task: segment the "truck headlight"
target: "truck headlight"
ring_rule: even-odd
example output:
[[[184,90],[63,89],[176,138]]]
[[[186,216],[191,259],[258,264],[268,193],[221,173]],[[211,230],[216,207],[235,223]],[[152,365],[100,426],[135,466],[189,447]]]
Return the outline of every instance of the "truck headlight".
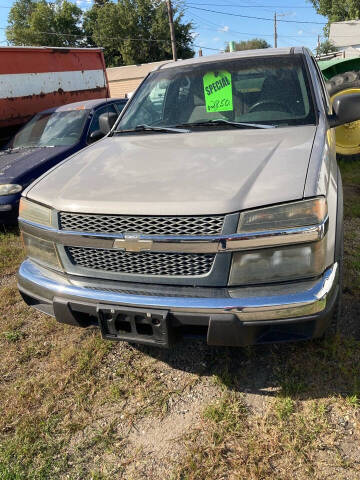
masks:
[[[14,194],[21,192],[23,189],[22,185],[16,184],[0,184],[0,196],[2,196]]]
[[[229,286],[278,282],[313,277],[322,274],[325,269],[326,248],[327,238],[326,235],[321,241],[296,245],[290,245],[265,248],[259,248],[249,251],[233,253],[229,282]],[[238,228],[238,232],[250,232],[278,230],[296,227],[316,225],[324,222],[327,216],[326,198],[320,197],[313,199],[244,212],[240,216]]]
[[[52,209],[48,207],[39,204],[32,201],[30,201],[23,197],[20,201],[19,210],[19,215],[22,219],[30,221],[41,225],[48,226],[52,226]]]
[[[58,256],[56,248],[54,243],[29,234],[22,231],[22,237],[27,257],[45,266],[53,268],[61,271],[63,270]]]
[[[239,219],[238,232],[250,232],[261,231],[314,225],[322,223],[327,215],[327,204],[324,196],[312,199],[284,204],[242,212]]]

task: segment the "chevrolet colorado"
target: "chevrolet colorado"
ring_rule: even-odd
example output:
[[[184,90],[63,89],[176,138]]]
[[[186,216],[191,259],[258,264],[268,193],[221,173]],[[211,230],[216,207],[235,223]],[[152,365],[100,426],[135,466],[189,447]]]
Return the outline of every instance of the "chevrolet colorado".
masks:
[[[331,106],[322,76],[312,55],[307,49],[297,47],[228,53],[163,64],[148,75],[133,95],[108,136],[71,157],[45,174],[26,189],[21,200],[19,221],[27,256],[18,273],[18,285],[25,302],[65,323],[80,326],[99,325],[104,338],[169,347],[178,335],[205,334],[209,345],[239,346],[278,341],[290,341],[320,337],[335,328],[340,309],[343,238],[343,207],[341,179],[336,159],[334,127],[360,119],[360,94],[339,96]]]

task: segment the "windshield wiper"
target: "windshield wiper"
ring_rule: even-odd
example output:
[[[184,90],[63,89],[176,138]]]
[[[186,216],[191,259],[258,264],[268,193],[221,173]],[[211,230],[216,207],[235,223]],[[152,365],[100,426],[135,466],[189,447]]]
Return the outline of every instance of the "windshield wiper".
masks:
[[[190,133],[190,130],[186,129],[177,128],[169,127],[154,126],[143,124],[142,125],[138,125],[133,129],[116,130],[112,133],[125,133],[129,132],[146,131],[155,131],[173,133]]]
[[[253,123],[237,122],[231,121],[224,119],[214,119],[216,120],[211,120],[202,122],[186,123],[180,125],[183,126],[204,126],[219,125],[224,124],[236,127],[237,128],[243,128],[264,129],[268,129],[277,128],[277,126],[275,125],[269,125]]]

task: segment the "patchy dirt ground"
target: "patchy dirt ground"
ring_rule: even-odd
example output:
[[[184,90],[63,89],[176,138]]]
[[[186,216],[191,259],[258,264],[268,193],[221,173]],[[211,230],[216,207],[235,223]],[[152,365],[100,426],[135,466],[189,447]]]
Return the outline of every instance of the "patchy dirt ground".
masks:
[[[25,306],[18,295],[14,273],[23,255],[17,232],[12,230],[0,233],[0,480],[94,479],[155,480],[341,479],[358,480],[360,475],[360,200],[357,189],[360,185],[360,164],[342,165],[345,188],[346,218],[344,305],[339,337],[323,341],[242,349],[209,347],[199,340],[178,343],[172,351],[102,341],[97,329],[82,330],[63,325]]]

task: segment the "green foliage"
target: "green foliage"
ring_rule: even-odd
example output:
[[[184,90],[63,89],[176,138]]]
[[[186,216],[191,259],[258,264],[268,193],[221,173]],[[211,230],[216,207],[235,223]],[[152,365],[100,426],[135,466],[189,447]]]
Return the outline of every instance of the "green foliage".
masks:
[[[316,52],[317,55],[324,55],[328,54],[337,50],[333,43],[329,40],[326,40],[323,42],[317,47]]]
[[[166,5],[164,2],[153,2],[149,0],[119,0],[119,3],[105,2],[101,8],[96,4],[84,15],[84,28],[89,42],[105,47],[105,58],[108,66],[113,66],[144,63],[163,60],[172,58],[169,28]],[[177,43],[178,57],[183,59],[192,57],[194,53],[192,49],[191,23],[182,23],[183,12],[174,10],[174,24]]]
[[[109,0],[95,0],[90,10],[84,12],[69,0],[55,0],[54,4],[43,0],[16,0],[9,14],[6,35],[10,45],[42,45],[62,47],[78,46],[103,47],[107,66],[114,66],[143,63],[164,60],[172,58],[170,37],[166,4],[157,0],[120,0],[116,3]],[[183,23],[183,11],[174,9],[174,22],[178,53],[178,57],[183,59],[192,57],[195,53],[192,49],[192,23]]]
[[[82,46],[82,31],[80,26],[82,15],[82,10],[68,0],[57,0],[53,3],[48,3],[44,0],[37,1],[33,0],[16,0],[11,9],[9,14],[8,21],[9,25],[6,31],[7,40],[13,45],[32,45],[39,46],[44,45],[57,47]]]
[[[255,39],[248,40],[246,41],[234,42],[235,46],[235,51],[251,50],[256,49],[261,49],[270,48],[271,46],[266,40],[258,38],[253,38]],[[229,45],[227,45],[225,49],[226,52],[229,52]]]
[[[350,20],[357,19],[360,17],[360,0],[342,0],[341,2],[337,0],[309,0],[313,5],[318,14],[328,17],[329,22],[334,22]]]

